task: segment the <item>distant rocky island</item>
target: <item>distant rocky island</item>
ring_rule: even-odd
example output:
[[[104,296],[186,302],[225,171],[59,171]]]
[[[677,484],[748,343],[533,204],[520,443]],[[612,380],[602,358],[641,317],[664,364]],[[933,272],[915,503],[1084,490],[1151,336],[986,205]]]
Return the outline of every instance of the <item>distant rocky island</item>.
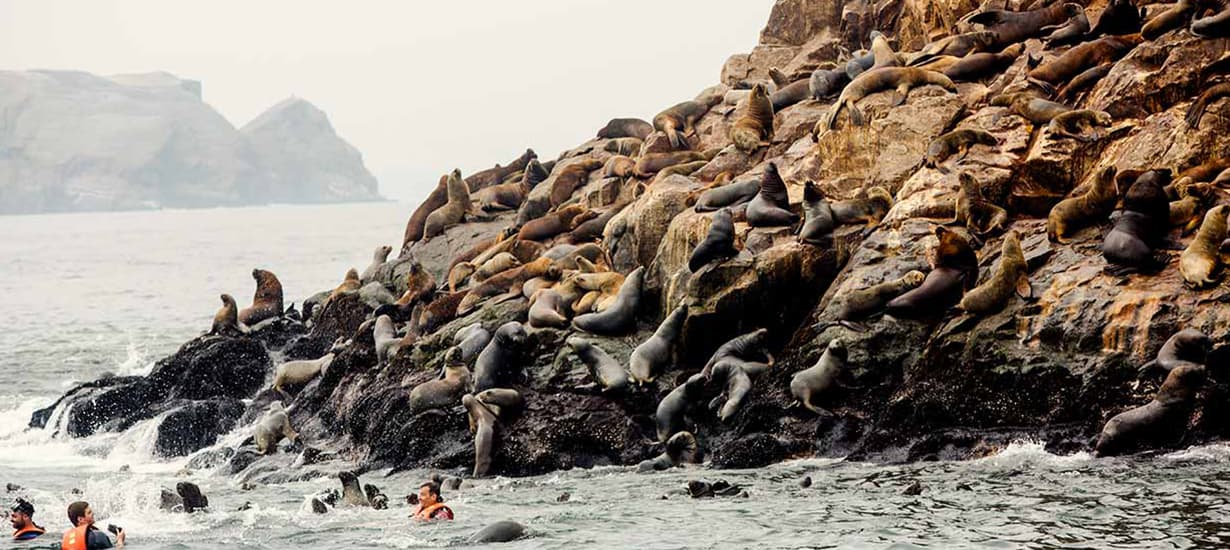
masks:
[[[336,134],[325,113],[304,99],[291,96],[238,129],[202,99],[201,83],[162,72],[156,73],[102,76],[79,71],[0,71],[0,214],[206,207],[279,203],[318,203],[380,200],[376,180],[364,165],[360,152]]]

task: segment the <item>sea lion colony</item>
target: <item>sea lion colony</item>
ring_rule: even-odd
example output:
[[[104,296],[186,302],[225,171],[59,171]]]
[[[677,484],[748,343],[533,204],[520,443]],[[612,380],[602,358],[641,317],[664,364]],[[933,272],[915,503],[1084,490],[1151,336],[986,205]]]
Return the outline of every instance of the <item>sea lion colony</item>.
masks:
[[[383,369],[437,369],[442,375],[399,388],[415,414],[464,416],[474,437],[473,476],[501,473],[501,442],[518,429],[518,417],[548,397],[525,391],[526,352],[545,341],[563,364],[579,365],[590,373],[574,389],[597,400],[655,404],[651,429],[642,430],[660,456],[641,464],[648,471],[700,460],[704,431],[697,417],[733,425],[758,391],[791,395],[795,406],[776,415],[828,415],[855,391],[847,382],[867,354],[853,352],[849,338],[895,325],[975,322],[1017,300],[1038,300],[1029,280],[1039,242],[1057,250],[1102,250],[1107,277],[1159,277],[1178,270],[1194,293],[1219,282],[1227,206],[1217,187],[1184,204],[1183,226],[1199,229],[1175,266],[1170,206],[1191,196],[1190,185],[1223,181],[1224,165],[1193,171],[1218,159],[1191,158],[1176,166],[1103,167],[1068,176],[1081,185],[1066,197],[1052,191],[1046,209],[1024,208],[994,187],[971,157],[975,151],[1009,154],[999,124],[1024,124],[1030,139],[1059,148],[1103,147],[1130,131],[1132,124],[1080,99],[1136,48],[1176,32],[1215,36],[1228,25],[1200,17],[1189,30],[1169,11],[1147,26],[1130,0],[1109,7],[1090,30],[1085,8],[1069,3],[1019,11],[989,10],[968,14],[951,33],[912,52],[894,52],[886,35],[874,32],[872,52],[837,57],[812,70],[736,82],[737,95],[719,85],[645,120],[614,118],[588,143],[543,163],[531,149],[511,163],[464,177],[458,169],[448,173],[408,220],[399,257],[387,261],[390,248],[381,246],[361,278],[354,271],[302,318],[308,328],[327,321],[333,308],[369,280],[383,281],[385,291],[347,344],[375,347],[369,362]],[[837,252],[842,226],[856,226],[866,238],[894,211],[901,181],[863,181],[855,195],[838,178],[811,177],[785,154],[781,113],[794,108],[830,105],[809,129],[816,148],[839,132],[877,132],[876,122],[893,109],[909,109],[913,98],[953,95],[963,105],[917,160],[921,171],[949,190],[883,232],[924,219],[935,225],[912,269],[829,293],[836,316],[809,329],[827,343],[813,365],[777,363],[773,356],[792,336],[759,327],[706,339],[688,328],[693,316],[708,314],[703,299],[665,304],[669,285],[688,284],[739,262],[756,262],[765,248],[752,242],[789,234],[796,253],[806,247]],[[1144,448],[1181,436],[1196,393],[1205,379],[1203,353],[1168,371],[1154,401],[1111,419],[1094,448],[1100,455]],[[637,211],[643,197],[681,185],[683,208],[654,223],[694,219],[688,248],[674,266],[649,265],[636,234],[647,214]],[[217,315],[212,332],[224,336],[246,331],[231,299]],[[1211,82],[1185,119],[1193,131],[1223,92]],[[261,271],[255,309],[281,303],[280,287],[271,273]],[[485,237],[456,246],[439,246],[459,225],[492,224]],[[308,376],[325,376],[337,362],[332,355],[318,363],[295,365],[295,386]],[[626,359],[617,359],[600,343],[636,336],[640,343]],[[422,266],[431,254],[453,254],[446,269],[434,275]],[[496,307],[512,308],[517,321],[491,322]],[[293,409],[295,400],[280,374],[277,391]],[[1183,174],[1182,196],[1167,194]],[[784,291],[768,299],[786,302],[797,298]],[[968,114],[996,108],[994,119]],[[458,331],[451,322],[464,317],[468,326]],[[887,106],[873,96],[892,94]]]

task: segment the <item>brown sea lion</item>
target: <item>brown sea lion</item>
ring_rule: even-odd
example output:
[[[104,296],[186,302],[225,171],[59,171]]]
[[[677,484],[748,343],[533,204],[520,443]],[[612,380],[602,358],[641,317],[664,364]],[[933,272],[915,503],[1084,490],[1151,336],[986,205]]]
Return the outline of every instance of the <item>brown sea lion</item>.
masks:
[[[982,25],[995,34],[995,44],[1004,45],[1020,42],[1040,34],[1043,28],[1064,23],[1083,12],[1083,8],[1078,4],[1072,3],[1057,3],[1050,6],[1023,12],[1014,12],[1003,10],[994,10],[984,11],[968,18],[971,24]]]
[[[574,244],[580,244],[600,240],[608,223],[631,202],[630,200],[615,204],[595,217],[575,225],[574,229],[564,236],[563,241]]]
[[[1060,103],[1074,100],[1079,93],[1090,88],[1108,74],[1115,64],[1107,62],[1096,66],[1086,70],[1073,78],[1056,93],[1056,98]]]
[[[1188,127],[1193,129],[1197,128],[1202,117],[1209,104],[1225,96],[1230,96],[1230,82],[1215,85],[1209,88],[1202,93],[1196,101],[1192,103],[1187,112],[1186,116],[1186,120]]]
[[[590,158],[568,164],[559,169],[557,174],[552,174],[555,178],[550,189],[550,206],[556,207],[569,200],[576,189],[586,183],[591,172],[602,167],[603,162],[596,159]]]
[[[985,199],[976,179],[969,172],[959,172],[958,177],[960,186],[954,207],[954,218],[950,223],[960,223],[977,236],[982,236],[1004,228],[1008,219],[1007,211]]]
[[[937,57],[945,56],[962,57],[975,52],[984,51],[994,46],[997,40],[995,32],[986,31],[975,31],[946,37],[926,45],[918,52],[910,56],[907,65],[912,66],[917,66],[932,60]]]
[[[428,239],[441,234],[449,227],[461,223],[472,208],[469,191],[461,176],[460,171],[455,169],[448,177],[448,202],[428,216],[424,224],[424,238]]]
[[[637,118],[613,118],[601,129],[596,133],[598,138],[608,139],[632,137],[644,140],[654,129],[650,123]]]
[[[631,137],[619,138],[608,140],[603,149],[604,151],[618,155],[625,155],[630,156],[637,155],[641,148],[643,147],[644,141],[640,139]]]
[[[523,283],[535,277],[544,277],[551,280],[558,280],[562,271],[548,258],[540,258],[522,266],[510,269],[495,275],[470,289],[457,306],[457,314],[464,315],[475,309],[478,303],[487,298],[503,294],[513,297],[521,293]]]
[[[1111,116],[1108,112],[1086,109],[1081,109],[1064,112],[1055,116],[1048,125],[1048,132],[1054,136],[1068,137],[1081,141],[1096,141],[1101,135],[1095,128],[1100,127],[1110,127],[1113,121]]]
[[[578,390],[587,391],[620,392],[628,386],[629,378],[622,364],[611,357],[603,350],[595,345],[590,341],[577,336],[567,338],[566,343],[581,360],[585,364],[593,382],[577,386]]]
[[[481,208],[487,211],[514,209],[519,208],[534,187],[548,178],[549,174],[537,159],[533,159],[527,165],[520,178],[515,181],[501,184],[482,189],[474,195]]]
[[[1048,238],[1053,242],[1065,243],[1070,242],[1071,235],[1081,228],[1100,223],[1112,213],[1118,200],[1118,189],[1116,183],[1116,169],[1112,165],[1100,171],[1089,188],[1083,194],[1070,197],[1059,202],[1052,208],[1048,216],[1047,227]]]
[[[1103,254],[1109,265],[1106,271],[1118,275],[1163,267],[1167,261],[1155,255],[1155,249],[1161,244],[1169,230],[1169,202],[1163,188],[1170,178],[1170,170],[1151,170],[1137,178],[1124,195],[1122,215],[1118,218],[1113,229],[1105,237],[1102,248]]]
[[[212,322],[211,329],[208,334],[213,335],[235,335],[244,333],[239,324],[237,307],[233,297],[228,294],[221,294],[220,297],[223,305],[216,313]]]
[[[937,167],[952,155],[960,153],[962,159],[973,146],[978,144],[990,146],[1000,145],[998,139],[987,131],[976,128],[960,128],[944,134],[936,138],[929,144],[924,162],[926,166],[933,168]]]
[[[446,355],[446,365],[443,370],[443,377],[418,384],[410,391],[407,406],[412,414],[421,412],[429,409],[450,408],[456,405],[469,383],[471,375],[469,370],[461,359],[461,349],[453,346]]]
[[[1010,112],[1022,117],[1034,124],[1041,124],[1048,123],[1055,117],[1072,109],[1065,105],[1037,97],[1029,93],[1014,93],[998,96],[992,100],[991,106],[1007,106]]]
[[[578,224],[598,216],[594,212],[579,204],[573,204],[561,208],[555,212],[524,224],[518,233],[517,238],[522,240],[537,241],[544,241],[563,233],[570,231]]]
[[[754,227],[764,227],[792,225],[798,220],[798,216],[790,210],[789,199],[786,186],[779,174],[776,164],[772,162],[767,164],[761,179],[759,191],[749,204],[747,213],[748,223]]]
[[[357,271],[353,267],[347,271],[342,283],[335,287],[321,305],[321,312],[330,303],[339,296],[357,293],[360,289],[362,285]]]
[[[549,327],[566,328],[569,322],[568,313],[570,309],[559,292],[553,289],[543,289],[536,292],[530,299],[530,306],[527,317],[527,324],[533,328],[545,328]]]
[[[730,129],[729,137],[738,149],[750,154],[763,145],[767,144],[773,133],[774,113],[774,108],[763,85],[756,84],[746,102],[746,107],[742,116],[737,119]]]
[[[1111,0],[1106,7],[1100,14],[1097,22],[1090,31],[1089,36],[1094,37],[1104,35],[1126,35],[1140,32],[1143,17],[1141,11],[1136,5],[1134,0]]]
[[[869,228],[874,227],[885,217],[895,201],[892,196],[884,187],[874,186],[868,189],[861,189],[854,199],[834,201],[831,205],[835,222],[840,225],[853,224],[864,224]]]
[[[284,310],[282,286],[276,275],[269,271],[260,269],[253,269],[252,276],[256,283],[256,288],[251,306],[238,312],[238,321],[245,325],[254,325],[264,320],[281,316]]]
[[[1191,0],[1179,0],[1173,6],[1149,20],[1141,29],[1141,35],[1147,40],[1154,40],[1171,31],[1182,28],[1190,19],[1195,9],[1195,3]]]
[[[444,294],[438,294],[435,299],[420,308],[418,318],[414,324],[416,329],[422,334],[429,334],[442,326],[457,317],[460,303],[465,299],[470,291],[460,291]]]
[[[1024,50],[1024,43],[1017,43],[1004,48],[998,53],[991,53],[985,52],[969,54],[947,68],[941,72],[954,81],[973,81],[998,74],[1011,65],[1021,54]]]
[[[850,323],[864,320],[882,312],[889,302],[902,294],[919,286],[923,283],[925,276],[921,271],[913,270],[897,279],[876,284],[866,288],[849,291],[834,298],[835,322],[818,323],[815,327],[819,332],[832,325],[842,325],[850,327]]]
[[[1189,177],[1183,177],[1172,185],[1177,190],[1178,199],[1169,203],[1169,222],[1172,227],[1179,226],[1184,228],[1182,232],[1185,236],[1195,230],[1201,223],[1201,213],[1204,209],[1205,204],[1216,197],[1213,184],[1204,182],[1196,183]]]
[[[1230,159],[1224,158],[1213,158],[1205,161],[1198,165],[1190,167],[1180,172],[1177,177],[1178,179],[1189,178],[1194,182],[1207,182],[1211,181],[1218,176],[1221,172],[1230,167]]]
[[[575,313],[601,312],[611,305],[617,298],[618,294],[626,279],[621,273],[611,271],[603,272],[581,273],[572,277],[572,281],[584,294],[574,302],[573,308]]]
[[[662,153],[649,153],[641,155],[637,160],[634,169],[634,175],[643,178],[650,178],[660,171],[675,165],[705,160],[711,160],[718,151],[704,152],[686,150]]]
[[[991,276],[987,281],[967,292],[958,305],[961,310],[976,315],[992,314],[1002,309],[1014,291],[1023,298],[1031,298],[1032,292],[1028,279],[1028,267],[1016,231],[1010,231],[1004,236],[999,260]]]
[[[675,174],[687,176],[692,174],[704,167],[708,164],[709,160],[698,160],[695,161],[671,165],[657,172],[653,181],[661,180]]]
[[[934,231],[939,243],[930,253],[928,258],[932,267],[921,285],[891,300],[886,306],[886,313],[895,318],[921,318],[938,316],[960,301],[965,291],[973,288],[978,279],[978,261],[976,255],[965,238],[942,226],[937,226]]]
[[[495,255],[477,268],[471,278],[474,281],[480,282],[501,272],[520,266],[519,260],[509,252],[502,252]]]
[[[412,243],[416,242],[422,238],[426,219],[430,214],[447,203],[448,199],[448,174],[441,176],[436,187],[411,215],[406,226],[403,239],[402,250],[405,251]]]
[[[852,124],[861,127],[864,123],[863,113],[855,106],[856,102],[873,93],[888,90],[895,90],[895,97],[891,105],[898,106],[905,102],[911,89],[925,85],[937,85],[956,94],[957,88],[952,81],[941,73],[909,67],[887,67],[866,72],[853,80],[843,91],[833,107],[824,127],[830,130],[834,129],[837,116],[843,108],[849,110]],[[813,140],[819,135],[821,123],[817,123],[817,128],[813,128]]]
[[[614,177],[624,179],[633,176],[636,161],[628,156],[620,155],[616,155],[609,158],[604,165],[602,173],[604,178]]]
[[[1030,71],[1029,77],[1050,84],[1059,84],[1069,80],[1089,68],[1109,62],[1113,63],[1124,56],[1144,40],[1139,34],[1123,36],[1109,36],[1091,42],[1087,42],[1073,47],[1056,58],[1042,64]]]
[[[1210,209],[1206,214],[1197,235],[1180,256],[1180,271],[1187,285],[1198,289],[1212,285],[1217,282],[1215,275],[1221,267],[1219,248],[1223,240],[1227,239],[1227,215],[1230,211],[1230,206],[1222,204]]]
[[[653,119],[653,125],[654,129],[665,133],[674,149],[680,149],[688,147],[686,133],[694,133],[694,124],[712,107],[721,101],[721,95],[711,94],[705,97],[679,103],[657,114]]]
[[[1098,456],[1108,456],[1126,453],[1155,446],[1172,444],[1181,440],[1186,431],[1197,394],[1206,381],[1207,373],[1204,364],[1186,363],[1171,370],[1151,402],[1129,410],[1112,417],[1103,428],[1093,452]]]
[[[500,184],[511,175],[525,169],[530,161],[537,159],[537,154],[531,149],[527,149],[522,155],[513,161],[507,166],[502,166],[498,164],[492,168],[476,172],[464,180],[468,193],[473,193],[490,186]]]
[[[872,35],[870,50],[874,60],[873,64],[868,70],[873,70],[888,67],[899,67],[903,65],[901,58],[893,48],[889,42],[888,37],[882,33],[877,32]]]
[[[1090,29],[1090,24],[1085,12],[1082,8],[1078,13],[1070,18],[1063,24],[1050,27],[1045,27],[1040,31],[1045,32],[1050,30],[1050,32],[1043,40],[1047,47],[1054,48],[1075,43],[1081,40]]]
[[[1221,38],[1230,35],[1230,9],[1222,3],[1221,10],[1214,15],[1194,20],[1190,27],[1190,32],[1194,35],[1204,38]]]

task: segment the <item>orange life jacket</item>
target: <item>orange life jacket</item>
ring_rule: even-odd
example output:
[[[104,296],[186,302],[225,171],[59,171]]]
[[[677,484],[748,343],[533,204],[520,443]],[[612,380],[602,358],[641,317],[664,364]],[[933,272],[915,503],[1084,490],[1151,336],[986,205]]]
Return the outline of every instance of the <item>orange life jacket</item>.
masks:
[[[30,540],[45,533],[44,529],[36,525],[31,524],[31,525],[15,532],[13,535],[13,540]]]
[[[65,531],[62,539],[61,550],[87,550],[88,532],[88,524],[83,526],[75,527]]]
[[[452,511],[443,503],[437,502],[425,508],[423,508],[421,504],[416,507],[413,517],[418,520],[429,521],[433,519],[433,515],[442,508],[449,510],[450,515]]]

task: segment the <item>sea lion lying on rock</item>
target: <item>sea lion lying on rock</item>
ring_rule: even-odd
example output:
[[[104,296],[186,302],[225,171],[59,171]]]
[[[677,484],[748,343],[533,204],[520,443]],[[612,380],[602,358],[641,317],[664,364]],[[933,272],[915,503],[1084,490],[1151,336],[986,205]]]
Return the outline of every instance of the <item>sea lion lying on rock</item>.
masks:
[[[1203,364],[1186,363],[1171,370],[1152,401],[1146,404],[1121,413],[1111,418],[1103,428],[1093,452],[1098,456],[1107,456],[1128,453],[1161,445],[1168,445],[1179,441],[1186,432],[1196,395],[1206,381],[1206,370]]]

